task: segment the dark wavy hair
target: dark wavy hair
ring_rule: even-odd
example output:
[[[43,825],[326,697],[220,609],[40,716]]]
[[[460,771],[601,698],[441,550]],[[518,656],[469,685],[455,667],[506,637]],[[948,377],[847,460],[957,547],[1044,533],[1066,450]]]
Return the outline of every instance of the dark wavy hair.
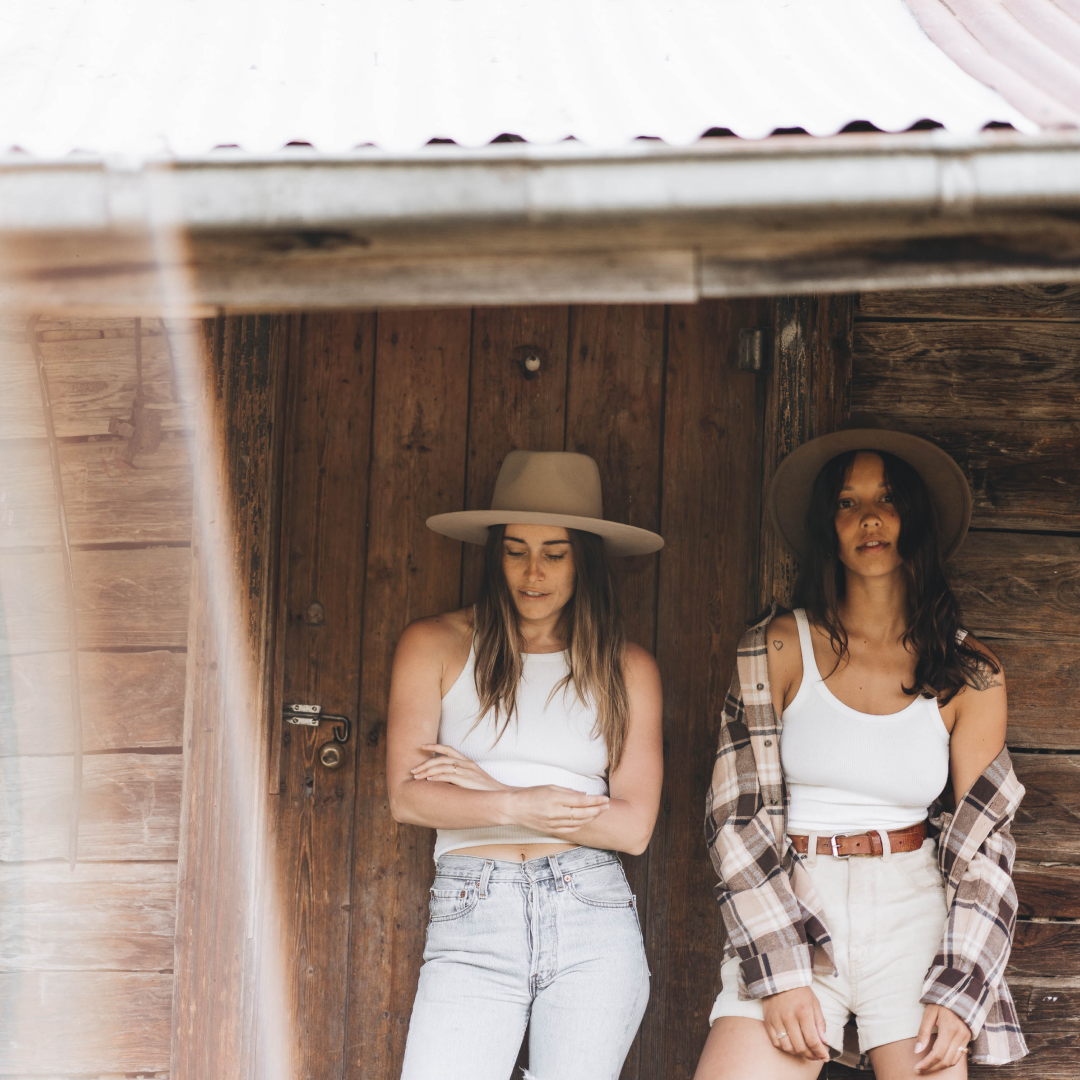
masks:
[[[616,770],[622,757],[629,720],[629,701],[622,666],[626,642],[624,623],[603,540],[598,535],[568,528],[576,579],[574,594],[562,610],[560,627],[567,646],[569,673],[557,689],[572,687],[583,704],[591,700],[598,711],[594,735],[603,735],[608,749],[609,771]],[[481,708],[477,724],[490,712],[494,714],[497,742],[516,710],[516,692],[524,669],[518,615],[503,569],[503,543],[506,525],[490,526],[484,554],[484,569],[475,609],[475,684]]]
[[[900,519],[898,547],[908,582],[908,622],[902,640],[917,658],[913,686],[903,688],[906,694],[938,699],[941,705],[947,704],[964,685],[977,685],[976,675],[989,669],[998,674],[1000,666],[990,657],[957,638],[961,625],[960,607],[950,587],[938,537],[936,515],[927,489],[919,473],[904,460],[889,453],[873,450],[883,460],[885,481]],[[838,455],[825,464],[815,481],[806,520],[808,544],[794,592],[794,606],[804,608],[816,623],[828,631],[838,665],[848,653],[848,636],[837,611],[846,591],[846,570],[840,559],[835,519],[841,491],[858,453],[857,449]]]

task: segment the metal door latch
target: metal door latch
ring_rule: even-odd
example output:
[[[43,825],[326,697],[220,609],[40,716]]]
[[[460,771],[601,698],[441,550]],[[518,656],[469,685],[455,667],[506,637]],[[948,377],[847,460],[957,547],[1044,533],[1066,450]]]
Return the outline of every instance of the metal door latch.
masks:
[[[351,722],[347,716],[323,713],[320,705],[300,704],[286,704],[283,710],[283,718],[287,724],[317,728],[322,721],[333,724],[332,732],[334,740],[339,743],[347,742],[351,733]]]

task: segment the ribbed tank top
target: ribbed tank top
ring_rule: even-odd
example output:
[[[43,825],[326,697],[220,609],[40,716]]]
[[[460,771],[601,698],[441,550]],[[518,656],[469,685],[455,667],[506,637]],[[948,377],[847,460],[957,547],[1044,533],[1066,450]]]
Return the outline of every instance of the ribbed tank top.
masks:
[[[491,711],[477,724],[480,708],[474,680],[474,653],[471,648],[465,668],[443,699],[438,741],[461,752],[498,781],[516,787],[558,785],[589,794],[608,794],[606,740],[592,735],[598,712],[592,704],[583,704],[572,685],[556,690],[569,671],[567,652],[523,654],[524,669],[517,693],[517,711],[496,743],[496,723]],[[448,851],[490,844],[566,844],[566,838],[554,837],[519,825],[436,831],[435,860]]]
[[[780,756],[790,798],[788,833],[829,835],[904,828],[925,819],[929,806],[940,793],[948,780],[950,740],[934,698],[917,697],[901,712],[883,715],[862,713],[840,702],[825,684],[815,662],[809,622],[803,609],[795,609],[803,663],[802,681],[796,697],[783,713]]]

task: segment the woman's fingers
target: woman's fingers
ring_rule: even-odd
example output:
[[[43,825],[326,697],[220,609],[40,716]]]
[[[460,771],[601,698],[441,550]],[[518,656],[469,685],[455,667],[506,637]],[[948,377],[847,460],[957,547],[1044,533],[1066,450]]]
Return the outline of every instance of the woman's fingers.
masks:
[[[435,743],[437,744],[422,744],[419,749],[460,761],[466,761],[470,760],[463,754],[450,746]]]

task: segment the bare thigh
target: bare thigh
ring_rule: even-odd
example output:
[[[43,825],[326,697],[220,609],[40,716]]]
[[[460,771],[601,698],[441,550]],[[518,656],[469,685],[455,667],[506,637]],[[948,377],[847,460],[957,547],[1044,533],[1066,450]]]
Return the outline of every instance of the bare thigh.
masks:
[[[722,1016],[713,1023],[693,1080],[746,1080],[747,1076],[759,1080],[815,1080],[821,1071],[824,1062],[812,1061],[786,1054],[774,1047],[769,1039],[763,1021],[739,1016]],[[946,1074],[938,1074],[944,1080]]]
[[[914,1067],[930,1050],[934,1042],[917,1058],[914,1051],[916,1039],[912,1038],[881,1045],[869,1051],[876,1080],[921,1080],[925,1077],[931,1077],[935,1080],[967,1080],[967,1055],[955,1066],[929,1074],[915,1073]]]

